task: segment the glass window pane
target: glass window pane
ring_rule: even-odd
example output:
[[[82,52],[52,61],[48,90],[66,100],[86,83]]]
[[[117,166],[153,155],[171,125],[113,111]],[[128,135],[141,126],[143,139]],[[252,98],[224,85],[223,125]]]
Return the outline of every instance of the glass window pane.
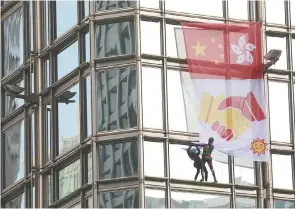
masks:
[[[137,124],[137,104],[136,75],[136,71],[134,67],[122,67],[104,71],[100,71],[97,74],[97,81],[98,113],[98,130],[101,131],[110,130],[125,129],[135,127]]]
[[[184,145],[174,144],[170,144],[170,172],[171,178],[177,179],[190,180],[194,180],[197,170],[194,166],[194,162],[190,159],[187,153],[188,146]],[[222,153],[216,150],[212,154],[213,161],[212,162],[217,180],[218,182],[223,183],[229,183],[228,160],[228,155]],[[206,166],[208,173],[208,182],[213,182],[214,180],[207,163]],[[197,181],[201,180],[201,172],[198,176]],[[191,148],[194,150],[196,148]]]
[[[30,46],[31,50],[32,52],[33,50],[33,45],[34,41],[33,36],[33,24],[34,26],[33,19],[33,2],[34,1],[30,0],[30,40],[31,44],[30,42],[31,48]]]
[[[295,39],[292,39],[292,55],[293,59],[292,57],[293,65],[293,71],[295,71]],[[295,1],[293,4],[295,5]],[[295,12],[294,14],[295,17]],[[294,10],[295,11],[295,7]],[[295,26],[295,23],[294,24]]]
[[[4,98],[4,115],[6,116],[13,112],[17,109],[23,105],[24,105],[24,101],[23,99],[15,98],[8,96],[5,94],[3,94]],[[22,80],[15,84],[15,85],[20,87],[24,88],[24,80]],[[25,92],[20,93],[23,95],[24,93]]]
[[[2,36],[3,44],[1,48],[3,59],[3,69],[2,73],[3,77],[8,75],[10,74],[17,69],[23,64],[23,44],[24,46],[23,37],[23,12],[22,8],[20,8],[13,13],[3,21],[3,32]]]
[[[274,64],[271,68],[287,70],[287,64],[286,47],[286,38],[277,37],[273,37],[269,36],[267,38],[267,51],[271,50],[272,49],[277,49],[282,50],[282,53],[280,58],[275,65]]]
[[[77,160],[59,171],[58,175],[59,177],[59,199],[63,198],[64,197],[73,192],[79,188],[80,188],[81,183],[80,180],[80,160]]]
[[[274,208],[295,208],[295,201],[279,200],[274,200]]]
[[[293,189],[292,172],[292,164],[291,155],[282,155],[272,154],[272,164],[273,182],[273,186],[274,188],[287,189]]]
[[[162,142],[158,142],[144,141],[144,172],[145,176],[164,177],[164,167],[165,169],[164,160],[164,145]]]
[[[184,3],[179,3],[179,0],[167,0],[169,1],[165,1],[165,4],[166,10],[189,13],[196,14],[208,15],[213,16],[223,16],[222,9],[222,0],[212,0],[208,1],[208,0],[188,1]]]
[[[90,61],[90,37],[88,32],[85,36],[85,46],[86,50],[85,48],[86,56],[86,61]]]
[[[166,208],[166,203],[165,192],[164,190],[146,189],[145,190],[145,208]]]
[[[138,176],[138,160],[137,141],[130,142],[126,142],[110,144],[100,145],[99,148],[99,179],[103,180],[104,179],[110,179],[126,177],[134,176]]]
[[[137,189],[131,189],[122,191],[107,192],[99,193],[99,208],[139,208],[139,193]]]
[[[57,55],[57,65],[58,73],[57,71],[58,76],[58,80],[60,79],[72,71],[79,65],[78,56],[78,43],[76,40],[76,42],[72,44],[64,50]],[[69,61],[70,59],[70,63]]]
[[[87,161],[88,171],[88,184],[91,184],[92,182],[92,153],[91,152],[87,154],[88,158]]]
[[[45,155],[47,156],[45,156],[45,160],[44,164],[45,163],[51,159],[51,129],[51,105],[46,105],[45,110],[45,120],[46,134],[47,138],[46,136],[47,144],[46,142],[47,148],[46,146],[45,150],[48,150]]]
[[[181,26],[176,25],[166,24],[166,46],[167,52],[166,52],[168,57],[174,57],[179,58],[186,59],[186,53],[184,53],[178,54],[177,46],[185,46],[184,42],[183,33],[178,33],[178,34],[180,37],[176,40],[180,42],[178,43],[176,42],[175,29],[177,28],[181,28]],[[180,43],[181,42],[183,43]]]
[[[51,84],[51,72],[49,63],[49,59],[47,59],[43,61],[43,67],[44,71],[43,69],[44,74],[43,79],[44,79],[43,83],[44,81],[44,89],[48,88]]]
[[[31,116],[31,141],[32,145],[31,143],[32,151],[32,162],[34,167],[35,165],[35,116],[33,113]]]
[[[270,116],[271,140],[273,141],[286,142],[290,142],[290,133],[289,112],[289,104],[288,93],[289,95],[288,88],[288,83],[278,82],[269,81],[269,96]]]
[[[228,0],[229,18],[242,19],[248,19],[248,0]]]
[[[194,90],[193,84],[189,73],[181,70],[177,71],[168,70],[168,104],[169,126],[170,130],[188,131],[189,132],[198,133],[200,125],[197,119],[198,117],[198,113],[196,107],[196,98],[191,95],[195,95]]]
[[[89,16],[89,0],[84,0],[84,9],[85,17]]]
[[[159,0],[140,0],[140,7],[154,8],[159,9],[159,2],[160,4]]]
[[[266,14],[266,21],[269,23],[285,24],[285,7],[284,2],[286,1],[268,0],[266,1],[264,1],[266,5],[265,4]]]
[[[45,45],[46,47],[49,43],[49,9],[50,5],[49,2],[50,2],[49,0],[45,0],[45,7],[46,5],[45,14]]]
[[[254,165],[253,161],[252,161],[248,159],[235,158],[234,161],[235,179],[235,184],[244,185],[248,185],[250,186],[255,184],[255,172]]]
[[[9,201],[4,203],[4,207],[7,208],[26,208],[25,205],[25,196],[26,195],[22,194]]]
[[[142,95],[143,103],[143,126],[146,128],[152,128],[163,129],[162,96],[161,70],[161,69],[154,68],[148,67],[143,67],[142,70],[142,91],[143,97]],[[151,86],[151,80],[153,84]]]
[[[117,1],[107,0],[109,1],[101,0],[96,0],[94,6],[96,12],[100,11],[116,9],[121,8],[131,7],[135,7],[136,3],[136,1],[130,0],[121,1]]]
[[[75,25],[77,24],[77,2],[76,0],[66,1],[62,0],[58,0],[60,1],[56,1],[56,23],[57,37],[58,37],[63,34]]]
[[[97,58],[122,55],[127,54],[131,54],[135,53],[135,39],[134,34],[135,34],[133,21],[128,21],[130,22],[125,22],[113,23],[102,25],[97,25],[95,32],[95,43],[96,47],[95,52]],[[101,1],[104,2],[109,2],[107,1]],[[120,2],[122,1],[117,1]]]
[[[88,198],[87,201],[87,205],[88,207],[86,208],[93,208],[93,205],[92,207],[93,204],[92,203],[93,199],[92,201],[92,196]]]
[[[53,196],[52,191],[52,177],[48,175],[49,176],[44,176],[44,186],[43,186],[45,197],[45,203],[44,201],[45,207],[46,207],[52,204],[52,200]]]
[[[87,136],[88,136],[92,135],[92,117],[91,100],[91,84],[90,77],[87,77],[86,80],[86,94],[87,102],[86,100],[87,106],[86,104],[87,112]]]
[[[257,208],[256,202],[257,202],[255,198],[243,197],[236,197],[236,208]]]
[[[4,170],[3,168],[4,176],[4,187],[7,187],[21,179],[25,177],[24,169],[25,153],[24,143],[25,139],[24,132],[24,121],[21,121],[14,125],[4,132],[3,131],[4,161]]]
[[[62,96],[61,96],[57,99],[58,101],[58,120],[59,140],[58,144],[59,148],[59,154],[62,154],[67,152],[73,148],[75,146],[80,143],[80,122],[79,97],[79,84],[77,84],[69,90],[70,92],[74,92],[76,93],[74,97],[70,98],[69,100]],[[66,94],[68,91],[63,93]],[[67,102],[71,102],[69,103],[67,105]]]
[[[295,25],[295,2],[294,1],[290,1],[291,9],[291,14],[290,12],[291,16],[291,25]]]
[[[218,195],[204,194],[200,193],[196,193],[180,192],[172,191],[171,194],[171,208],[229,208],[230,206],[230,197],[228,196]]]
[[[141,26],[140,24],[141,32],[141,53],[144,54],[160,55],[161,53],[161,49],[160,30],[160,24],[159,22],[155,22],[141,21]],[[151,42],[152,39],[152,44]]]

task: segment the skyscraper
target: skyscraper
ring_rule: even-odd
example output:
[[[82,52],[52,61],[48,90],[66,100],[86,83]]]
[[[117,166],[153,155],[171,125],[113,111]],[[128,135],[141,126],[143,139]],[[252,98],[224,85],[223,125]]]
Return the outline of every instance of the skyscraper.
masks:
[[[143,207],[154,208],[158,207],[179,208],[189,207],[200,208],[230,207],[237,208],[295,208],[295,142],[294,138],[295,120],[294,72],[295,68],[295,2],[291,0],[262,1],[232,0],[195,0],[87,1],[38,1],[1,1],[1,26],[2,30],[1,49],[1,163],[1,207],[89,207],[102,208],[121,207],[136,208]],[[281,59],[265,74],[266,103],[269,120],[269,135],[271,142],[271,162],[259,163],[232,157],[214,150],[214,167],[219,183],[210,183],[214,180],[209,173],[209,182],[194,181],[195,169],[185,150],[192,140],[198,140],[198,126],[195,132],[188,132],[187,120],[191,113],[185,111],[183,98],[188,95],[181,88],[180,71],[186,72],[188,67],[185,57],[178,57],[174,29],[180,27],[182,22],[237,22],[260,21],[263,34],[264,55],[269,49],[282,49]],[[4,87],[8,84],[24,87],[22,94],[37,99],[36,103],[5,95]]]

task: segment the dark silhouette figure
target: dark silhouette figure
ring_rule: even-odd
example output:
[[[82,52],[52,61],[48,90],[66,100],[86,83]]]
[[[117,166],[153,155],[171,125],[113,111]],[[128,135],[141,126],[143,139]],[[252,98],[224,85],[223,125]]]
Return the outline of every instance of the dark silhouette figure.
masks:
[[[210,137],[208,141],[208,144],[198,144],[198,146],[203,147],[202,162],[202,169],[204,170],[206,162],[209,166],[214,179],[214,182],[218,182],[217,181],[215,173],[212,162],[212,155],[211,157],[212,152],[214,149],[214,144],[213,146],[214,138],[212,137]],[[201,181],[204,181],[204,179],[201,179]]]
[[[194,161],[194,166],[197,170],[197,172],[196,172],[194,180],[197,180],[199,173],[201,172],[202,178],[204,181],[203,171],[204,169],[205,177],[206,182],[208,178],[208,172],[206,168],[207,167],[202,168],[202,159],[200,157],[200,150],[198,146],[197,145],[192,145],[187,149],[187,153],[190,158],[190,159]],[[197,152],[192,151],[191,148],[194,146],[195,146],[197,150]]]

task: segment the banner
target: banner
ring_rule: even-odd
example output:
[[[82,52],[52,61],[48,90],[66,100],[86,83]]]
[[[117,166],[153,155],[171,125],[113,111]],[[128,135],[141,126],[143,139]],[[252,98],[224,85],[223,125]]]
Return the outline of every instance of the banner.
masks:
[[[255,161],[268,161],[269,157],[269,142],[267,132],[267,119],[265,113],[265,106],[263,72],[260,25],[256,23],[233,24],[184,23],[182,29],[175,29],[176,40],[178,53],[186,53],[189,70],[189,74],[181,73],[187,120],[188,131],[194,132],[198,132],[200,136],[200,142],[207,143],[209,137],[214,137],[214,141],[215,149],[227,154],[240,158],[244,158],[251,159]]]

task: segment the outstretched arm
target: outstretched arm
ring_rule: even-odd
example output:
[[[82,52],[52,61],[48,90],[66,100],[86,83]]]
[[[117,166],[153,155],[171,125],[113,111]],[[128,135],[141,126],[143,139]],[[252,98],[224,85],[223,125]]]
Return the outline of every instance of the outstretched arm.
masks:
[[[276,59],[272,60],[265,64],[264,65],[264,74],[265,74],[267,70],[279,60],[277,57]]]
[[[200,154],[200,150],[198,146],[197,145],[195,146],[197,150],[197,154]]]

